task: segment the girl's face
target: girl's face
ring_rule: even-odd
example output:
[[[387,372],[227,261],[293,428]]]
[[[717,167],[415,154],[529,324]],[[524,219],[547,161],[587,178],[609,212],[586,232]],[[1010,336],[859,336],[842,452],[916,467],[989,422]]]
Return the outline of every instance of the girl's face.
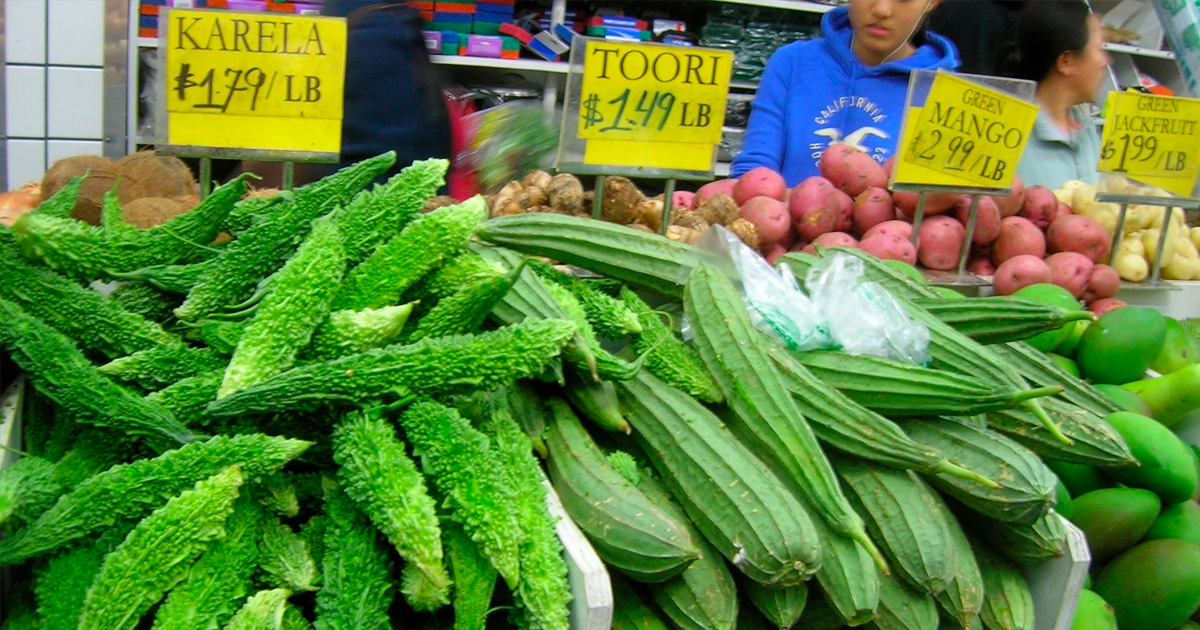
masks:
[[[1060,58],[1059,69],[1069,80],[1074,88],[1080,103],[1092,101],[1099,91],[1106,69],[1111,63],[1111,58],[1103,49],[1103,35],[1100,21],[1092,14],[1088,17],[1089,39],[1087,45],[1081,50],[1064,53]]]
[[[909,42],[927,11],[935,7],[941,0],[850,0],[848,8],[850,21],[854,32],[854,51],[866,65],[877,65],[883,62],[903,58],[913,53],[913,48]]]

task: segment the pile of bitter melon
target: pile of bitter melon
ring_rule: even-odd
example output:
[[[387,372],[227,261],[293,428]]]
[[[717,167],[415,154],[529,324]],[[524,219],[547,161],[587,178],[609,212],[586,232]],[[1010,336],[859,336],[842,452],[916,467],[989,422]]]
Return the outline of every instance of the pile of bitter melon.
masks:
[[[1065,526],[1054,512],[1057,482],[1040,457],[1107,467],[1132,463],[1129,448],[1102,418],[1116,407],[1020,340],[1071,320],[1063,311],[1010,297],[939,304],[930,288],[859,252],[870,277],[886,286],[931,334],[929,367],[830,351],[790,353],[755,328],[734,284],[687,244],[613,224],[553,213],[490,218],[481,198],[420,213],[443,182],[445,162],[417,162],[383,184],[366,186],[392,164],[386,154],[294,191],[244,201],[242,179],[219,188],[191,212],[143,231],[124,223],[116,196],[108,197],[99,227],[69,218],[76,181],[0,235],[0,344],[30,377],[21,459],[0,475],[0,564],[20,566],[15,609],[5,611],[7,628],[206,628],[567,627],[570,590],[541,481],[544,475],[611,570],[616,595],[613,625],[622,628],[838,627],[871,623],[880,629],[1033,628],[1033,603],[1017,565],[1040,563],[1064,553]],[[788,255],[799,276],[817,258]],[[108,296],[88,286],[97,279],[118,285]],[[683,314],[689,323],[689,342],[674,331]],[[592,272],[568,273],[555,262]],[[234,240],[212,244],[222,230]]]

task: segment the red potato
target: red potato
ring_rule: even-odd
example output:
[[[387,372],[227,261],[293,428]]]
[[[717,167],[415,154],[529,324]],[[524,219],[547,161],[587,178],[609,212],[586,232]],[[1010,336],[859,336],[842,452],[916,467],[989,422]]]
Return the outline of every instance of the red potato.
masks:
[[[764,257],[770,265],[774,265],[778,258],[788,253],[788,249],[776,244],[770,246],[766,251]]]
[[[896,159],[895,154],[887,159],[884,163],[882,167],[886,178],[890,183],[894,171]]]
[[[1000,234],[992,244],[992,260],[998,267],[1007,260],[1018,255],[1027,254],[1035,256],[1040,259],[1045,257],[1046,245],[1044,234],[1033,223],[1022,217],[1014,216],[1002,219]]]
[[[922,222],[918,238],[918,259],[925,268],[937,270],[949,270],[957,268],[963,250],[965,239],[965,227],[954,218],[947,216],[933,216]]]
[[[983,196],[980,200],[977,210],[975,230],[972,235],[972,243],[976,245],[986,245],[996,240],[1000,232],[1001,215],[995,201],[991,197]],[[955,208],[955,215],[958,221],[965,226],[968,224],[970,212],[971,198],[968,194],[960,197]]]
[[[785,205],[781,201],[768,197],[760,196],[751,198],[741,205],[738,212],[739,216],[755,225],[761,245],[774,245],[791,230],[791,218]]]
[[[797,238],[793,244],[789,249],[789,251],[794,252],[803,252],[810,244],[810,243],[801,239]]]
[[[882,188],[886,187],[888,178],[882,166],[864,152],[847,145],[834,144],[824,151],[818,163],[819,172],[839,189],[854,198],[868,188],[875,187]]]
[[[1048,256],[1045,261],[1051,271],[1051,283],[1064,288],[1077,298],[1082,297],[1087,287],[1094,263],[1084,255],[1076,252],[1061,252]]]
[[[797,241],[798,237],[794,230],[791,230],[776,242],[776,244],[786,249],[791,250],[793,246]]]
[[[733,188],[733,198],[740,206],[755,197],[763,196],[782,201],[788,189],[783,177],[778,173],[766,167],[756,167],[742,175],[737,181]]]
[[[863,240],[879,234],[886,234],[895,235],[907,240],[911,240],[912,234],[912,224],[901,220],[890,220],[878,224],[863,233]]]
[[[968,264],[967,271],[978,276],[993,276],[996,272],[996,268],[988,257],[984,256],[971,259]]]
[[[954,208],[958,200],[959,195],[950,193],[928,193],[926,197],[924,216],[929,216],[941,214]],[[893,192],[892,194],[899,218],[910,220],[914,219],[919,199],[919,193],[911,192]]]
[[[891,197],[885,188],[873,187],[865,190],[855,198],[852,212],[855,227],[859,234],[864,234],[876,225],[895,218],[895,208]]]
[[[1081,215],[1068,215],[1057,219],[1051,224],[1046,234],[1048,246],[1053,253],[1068,251],[1081,253],[1096,263],[1106,260],[1111,250],[1111,237],[1105,228],[1091,218]]]
[[[1098,300],[1115,297],[1120,287],[1120,277],[1114,269],[1104,264],[1095,264],[1092,268],[1088,281],[1087,288],[1084,292],[1082,298],[1086,303],[1090,304]]]
[[[811,241],[820,235],[828,232],[849,230],[853,224],[852,203],[848,195],[833,187],[832,183],[822,177],[814,176],[805,180],[794,189],[789,201],[789,209],[795,231],[804,240]]]
[[[1010,257],[994,269],[993,287],[994,291],[997,295],[1010,295],[1022,288],[1035,284],[1051,283],[1052,271],[1045,261],[1039,257],[1026,254]]]
[[[1015,175],[1009,195],[1004,197],[992,197],[997,206],[1002,218],[1017,215],[1021,208],[1024,202],[1026,190],[1020,177]]]
[[[829,232],[819,236],[810,244],[802,250],[807,253],[816,254],[816,247],[857,247],[859,241],[849,234],[845,232]]]
[[[722,194],[733,198],[733,188],[737,185],[738,179],[725,179],[711,182],[700,187],[697,191],[695,197],[695,203],[696,207],[716,194]]]
[[[696,193],[688,191],[675,191],[672,196],[672,203],[674,208],[678,208],[695,209],[697,205],[696,198]]]
[[[1069,205],[1064,202],[1059,201],[1057,211],[1055,216],[1056,218],[1064,216],[1073,214],[1073,211]]]
[[[1035,185],[1026,189],[1024,201],[1018,215],[1027,218],[1036,226],[1041,229],[1046,229],[1056,218],[1059,202],[1053,191],[1043,186]]]
[[[894,234],[878,233],[859,242],[858,248],[878,258],[885,260],[898,260],[915,266],[917,258],[916,250],[908,240]]]
[[[1110,311],[1129,306],[1125,302],[1116,298],[1103,298],[1095,301],[1088,305],[1088,310],[1098,317]]]

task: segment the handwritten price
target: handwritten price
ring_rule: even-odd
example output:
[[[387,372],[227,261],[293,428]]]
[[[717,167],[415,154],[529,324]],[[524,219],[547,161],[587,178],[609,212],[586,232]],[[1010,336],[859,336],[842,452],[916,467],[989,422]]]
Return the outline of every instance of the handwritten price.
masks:
[[[653,93],[642,91],[632,113],[641,117],[626,117],[626,112],[631,101],[632,90],[627,88],[616,97],[602,104],[616,107],[616,111],[607,116],[601,112],[602,105],[599,96],[593,93],[584,99],[581,106],[581,116],[585,130],[597,126],[607,124],[599,129],[600,132],[617,131],[634,131],[636,127],[649,129],[662,130],[668,122],[676,101],[674,94],[658,92]],[[653,124],[657,114],[657,125]]]
[[[171,87],[180,102],[186,104],[191,102],[191,107],[197,110],[227,113],[244,113],[257,111],[260,105],[274,98],[285,103],[315,103],[320,101],[322,96],[321,83],[319,77],[280,73],[277,69],[269,74],[259,67],[194,70],[191,63],[181,63],[179,70],[171,80]]]
[[[1186,153],[1179,151],[1159,151],[1159,142],[1157,136],[1126,133],[1106,141],[1101,152],[1101,159],[1105,161],[1116,160],[1115,172],[1127,172],[1133,163],[1150,164],[1155,170],[1166,171],[1187,171],[1188,157]]]
[[[1008,168],[1008,162],[988,154],[969,137],[935,129],[928,132],[918,132],[909,147],[909,158],[928,167],[952,173],[963,173],[995,181],[1002,181]]]

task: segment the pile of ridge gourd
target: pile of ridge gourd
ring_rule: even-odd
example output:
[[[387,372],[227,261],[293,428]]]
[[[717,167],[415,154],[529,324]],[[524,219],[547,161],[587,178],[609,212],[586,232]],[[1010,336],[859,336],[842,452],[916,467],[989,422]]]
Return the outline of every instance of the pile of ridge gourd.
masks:
[[[1011,297],[962,300],[954,308],[916,279],[858,250],[847,250],[931,332],[929,367],[829,351],[792,353],[754,328],[734,284],[685,242],[560,212],[491,217],[483,197],[421,212],[443,183],[446,161],[416,162],[383,184],[367,186],[395,160],[387,153],[290,192],[244,200],[244,178],[222,185],[192,210],[150,230],[126,224],[117,195],[106,195],[97,227],[69,217],[82,177],[0,232],[0,343],[29,377],[20,460],[0,474],[0,564],[20,567],[6,627],[90,629],[492,627],[566,629],[571,591],[542,480],[546,478],[611,571],[615,628],[731,628],[1033,629],[1033,603],[1020,569],[1064,554],[1065,525],[1054,509],[1061,486],[1042,458],[1110,470],[1137,463],[1121,434],[1103,420],[1117,405],[1020,340],[1076,320],[1064,311]],[[832,250],[782,256],[800,275]],[[96,279],[119,283],[108,297],[87,286]],[[589,270],[592,275],[566,273],[546,260]],[[674,331],[684,315],[690,324],[690,342]],[[234,239],[212,245],[221,230]]]

